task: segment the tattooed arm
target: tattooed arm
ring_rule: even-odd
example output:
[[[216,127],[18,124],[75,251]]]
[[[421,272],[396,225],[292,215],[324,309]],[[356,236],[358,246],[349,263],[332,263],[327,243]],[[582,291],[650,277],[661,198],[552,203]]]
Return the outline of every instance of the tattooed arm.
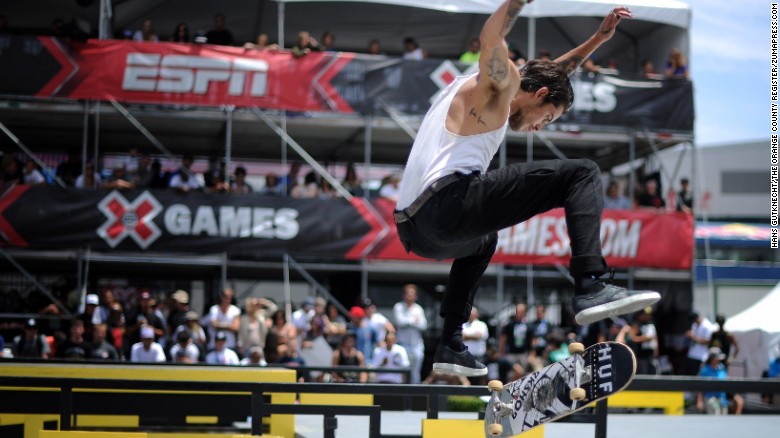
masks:
[[[622,18],[633,18],[630,9],[623,7],[615,7],[604,19],[595,34],[582,44],[576,48],[558,58],[555,61],[562,65],[569,75],[573,74],[582,63],[600,46],[614,35],[617,26]]]
[[[483,27],[480,37],[481,47],[480,66],[480,82],[486,80],[495,91],[507,87],[509,83],[511,63],[508,58],[508,49],[505,39],[514,25],[521,10],[525,4],[531,2],[524,0],[505,0],[503,4],[490,16]]]

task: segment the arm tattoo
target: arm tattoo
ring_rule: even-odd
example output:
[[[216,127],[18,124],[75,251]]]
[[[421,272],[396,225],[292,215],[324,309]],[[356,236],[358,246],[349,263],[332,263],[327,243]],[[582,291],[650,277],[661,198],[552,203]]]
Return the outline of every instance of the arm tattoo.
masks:
[[[523,6],[526,3],[522,2],[513,1],[509,3],[505,19],[504,25],[501,32],[501,35],[504,36],[508,35],[515,23]]]
[[[568,75],[574,74],[575,70],[580,67],[584,61],[584,57],[573,55],[572,56],[559,62],[559,63],[564,69]]]
[[[487,65],[488,69],[488,75],[493,81],[497,82],[501,82],[507,77],[508,71],[508,61],[506,57],[502,55],[501,51],[497,47],[493,52],[492,56]]]
[[[486,123],[482,120],[481,116],[477,113],[474,107],[472,107],[469,112],[469,115],[477,119],[477,123],[479,124],[486,125]]]

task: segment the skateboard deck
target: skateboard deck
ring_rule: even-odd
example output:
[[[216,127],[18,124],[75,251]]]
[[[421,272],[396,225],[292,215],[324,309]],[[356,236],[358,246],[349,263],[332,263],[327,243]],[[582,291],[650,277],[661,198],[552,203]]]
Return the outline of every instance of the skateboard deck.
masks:
[[[574,343],[569,346],[570,357],[515,381],[502,386],[501,381],[491,381],[489,385],[492,395],[486,409],[485,422],[486,437],[512,437],[542,424],[556,420],[584,408],[591,403],[613,395],[628,386],[636,373],[636,359],[630,348],[623,344],[611,342],[597,343],[585,349],[582,344]]]

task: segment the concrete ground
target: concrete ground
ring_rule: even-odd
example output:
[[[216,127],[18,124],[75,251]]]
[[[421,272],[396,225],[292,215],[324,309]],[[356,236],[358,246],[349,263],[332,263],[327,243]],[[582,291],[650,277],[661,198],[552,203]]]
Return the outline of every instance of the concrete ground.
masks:
[[[669,416],[657,414],[608,414],[608,438],[670,438],[674,437],[689,438],[776,438],[780,436],[780,416],[774,415],[728,416],[723,417],[700,415]],[[389,411],[382,413],[382,426],[381,430],[383,434],[421,434],[421,421],[425,416],[425,412],[399,412]],[[586,438],[594,436],[594,424],[552,423],[545,426],[545,438]],[[337,438],[363,438],[368,436],[368,417],[342,416],[338,418]],[[296,416],[296,434],[298,438],[323,438],[323,416]],[[443,412],[440,418],[460,418],[475,419],[477,414],[464,414]]]

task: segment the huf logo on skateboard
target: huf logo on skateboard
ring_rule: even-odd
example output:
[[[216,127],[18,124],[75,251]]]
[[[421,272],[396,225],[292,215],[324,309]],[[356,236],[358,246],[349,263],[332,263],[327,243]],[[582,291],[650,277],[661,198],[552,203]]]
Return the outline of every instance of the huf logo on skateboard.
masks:
[[[100,202],[97,207],[107,218],[106,222],[97,230],[97,234],[107,242],[110,247],[114,248],[129,236],[143,249],[149,247],[162,233],[153,220],[163,209],[162,205],[149,192],[145,191],[131,203],[123,195],[116,191],[113,191]]]
[[[604,395],[614,392],[613,383],[613,364],[612,360],[611,347],[607,345],[598,349],[598,362],[597,366],[598,370],[599,388]]]

